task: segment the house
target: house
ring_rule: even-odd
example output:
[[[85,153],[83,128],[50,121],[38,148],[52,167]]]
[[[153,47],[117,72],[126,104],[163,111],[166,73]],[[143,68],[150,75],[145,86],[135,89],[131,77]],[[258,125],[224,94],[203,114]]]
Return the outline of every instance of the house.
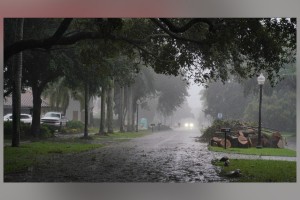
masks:
[[[65,115],[68,120],[71,120],[84,122],[85,114],[84,110],[83,105],[81,105],[80,101],[79,101],[75,99],[70,95],[68,107],[67,107]],[[88,109],[89,117],[89,124],[91,124],[93,119],[91,115],[92,115],[93,105],[93,100],[92,97],[89,103],[89,111]]]
[[[65,115],[68,120],[72,120],[85,122],[84,121],[84,109],[81,108],[80,101],[76,100],[70,95],[69,102]],[[32,91],[28,89],[23,93],[21,93],[21,113],[27,114],[31,114],[32,116],[33,104],[33,98]],[[5,115],[9,113],[12,113],[12,97],[11,95],[9,96],[4,98],[3,103],[3,115]],[[42,98],[41,111],[41,115],[43,115],[47,112],[52,111],[54,110],[50,107],[49,99]],[[91,123],[92,119],[91,112],[93,109],[93,100],[91,100],[89,106],[89,124]]]
[[[32,115],[33,105],[33,97],[32,92],[31,90],[27,90],[23,93],[21,93],[21,113],[30,114]],[[5,115],[9,113],[12,113],[12,97],[11,95],[9,96],[4,98],[3,101],[3,115]],[[50,107],[48,101],[42,98],[41,111],[42,114],[49,111]]]

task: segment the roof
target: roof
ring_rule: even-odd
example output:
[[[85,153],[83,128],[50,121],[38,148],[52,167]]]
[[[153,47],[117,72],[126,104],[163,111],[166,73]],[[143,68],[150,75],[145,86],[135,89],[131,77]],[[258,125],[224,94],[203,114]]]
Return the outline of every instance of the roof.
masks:
[[[33,96],[31,90],[26,90],[25,93],[21,93],[21,107],[33,107]],[[12,106],[12,99],[11,95],[9,96],[4,98],[3,103],[4,106]],[[50,107],[49,103],[46,99],[42,99],[42,102],[41,107]]]

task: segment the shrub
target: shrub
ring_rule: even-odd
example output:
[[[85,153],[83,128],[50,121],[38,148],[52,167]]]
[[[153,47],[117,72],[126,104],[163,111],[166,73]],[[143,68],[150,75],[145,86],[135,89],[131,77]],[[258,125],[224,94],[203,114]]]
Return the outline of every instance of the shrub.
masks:
[[[53,137],[54,135],[55,130],[50,126],[46,125],[44,125],[42,124],[40,128],[40,134],[37,136],[40,138],[46,138]]]
[[[67,133],[72,134],[81,133],[84,129],[84,124],[82,122],[78,121],[68,121],[66,125],[66,126],[61,129],[61,133]]]
[[[84,123],[83,123],[80,121],[75,121],[71,120],[73,121],[68,121],[66,124],[66,128],[71,129],[78,129],[83,130],[84,128]]]
[[[65,127],[61,129],[61,133],[64,134],[75,134],[83,132],[81,129],[67,128]]]
[[[55,131],[61,128],[56,126],[45,124],[41,124],[41,130],[43,126],[44,131],[48,132],[44,129],[48,129],[53,135]],[[41,132],[42,134],[42,129]]]
[[[40,134],[37,136],[40,138],[48,138],[53,136],[56,129],[48,125],[41,124],[40,129]],[[31,125],[21,122],[20,127],[20,139],[28,139],[28,138],[32,137],[31,132]],[[4,136],[6,139],[10,139],[12,136],[12,122],[4,122]]]
[[[23,139],[30,136],[30,132],[31,126],[28,124],[26,124],[22,122],[20,124],[20,138]],[[11,121],[9,122],[4,122],[4,138],[11,138],[12,136],[12,123]]]
[[[4,137],[6,138],[11,137],[12,133],[12,122],[4,122]]]

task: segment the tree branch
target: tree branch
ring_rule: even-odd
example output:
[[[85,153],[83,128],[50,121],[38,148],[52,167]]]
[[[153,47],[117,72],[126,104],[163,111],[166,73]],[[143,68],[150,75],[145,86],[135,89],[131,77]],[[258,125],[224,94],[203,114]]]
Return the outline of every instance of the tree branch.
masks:
[[[71,18],[67,18],[63,20],[58,28],[54,34],[49,40],[50,45],[53,44],[62,37],[65,32],[66,32],[70,25],[73,19]]]
[[[4,63],[13,55],[22,51],[29,49],[36,49],[38,48],[43,49],[47,49],[47,50],[56,45],[69,45],[74,44],[79,41],[89,39],[105,39],[120,40],[128,42],[136,45],[145,44],[151,41],[152,38],[165,37],[171,37],[175,39],[196,43],[199,45],[205,44],[200,41],[182,37],[182,36],[176,34],[168,29],[164,23],[157,19],[151,19],[154,23],[162,29],[166,34],[156,34],[150,35],[142,39],[131,39],[120,36],[109,35],[98,32],[79,32],[66,36],[62,36],[67,30],[69,26],[72,21],[73,20],[68,18],[63,20],[54,35],[48,38],[36,40],[37,39],[24,40],[18,41],[13,44],[4,48]],[[197,22],[191,19],[191,22],[187,25],[178,29],[181,31],[187,29]],[[171,27],[171,25],[167,19],[163,21]]]
[[[204,18],[205,19],[200,18],[196,18],[192,19],[186,24],[180,27],[175,26],[169,19],[163,18],[159,18],[159,20],[163,22],[169,29],[171,31],[174,33],[182,33],[186,31],[192,27],[194,25],[198,23],[205,23],[209,25],[210,31],[213,27],[213,26],[212,22],[208,19]]]
[[[160,20],[156,19],[151,19],[151,21],[157,25],[159,27],[165,32],[173,38],[176,39],[183,41],[195,43],[199,45],[204,45],[205,43],[201,41],[183,37],[169,30]]]

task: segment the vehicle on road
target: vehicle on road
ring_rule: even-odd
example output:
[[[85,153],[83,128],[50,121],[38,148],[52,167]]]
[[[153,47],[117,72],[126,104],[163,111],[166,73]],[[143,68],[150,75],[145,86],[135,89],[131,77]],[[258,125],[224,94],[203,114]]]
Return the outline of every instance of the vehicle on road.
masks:
[[[186,123],[183,125],[187,128],[193,128],[194,126],[194,124],[192,123]]]
[[[32,122],[32,116],[30,114],[26,114],[22,113],[20,115],[20,121],[27,124],[31,124]],[[6,121],[11,121],[13,120],[13,116],[12,113],[8,113],[10,114],[6,114],[3,119],[4,123]]]
[[[180,123],[181,123],[183,128],[188,129],[194,129],[198,127],[196,127],[197,121],[195,119],[190,117],[191,118],[187,118],[181,119]]]
[[[46,124],[56,126],[66,126],[67,121],[68,121],[63,114],[64,113],[58,112],[47,112],[41,119],[41,124]]]

